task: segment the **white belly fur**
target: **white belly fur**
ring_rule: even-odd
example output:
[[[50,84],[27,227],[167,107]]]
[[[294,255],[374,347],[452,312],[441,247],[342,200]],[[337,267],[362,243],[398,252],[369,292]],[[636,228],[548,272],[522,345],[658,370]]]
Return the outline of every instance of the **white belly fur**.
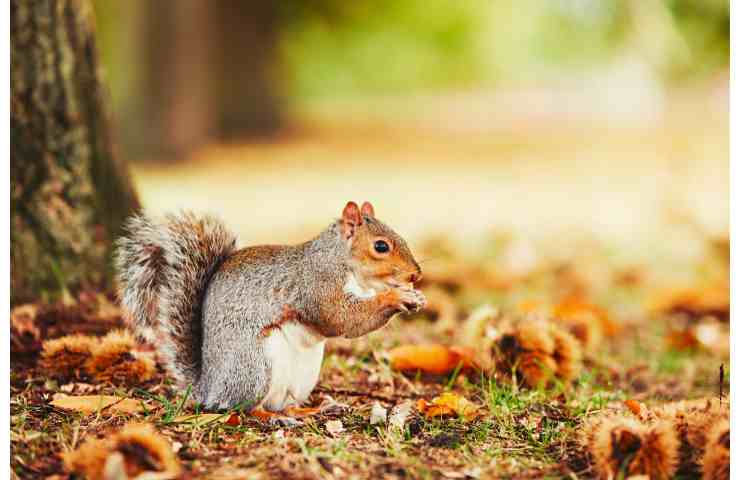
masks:
[[[298,405],[307,399],[318,381],[325,345],[325,338],[318,336],[302,325],[294,323],[289,323],[274,331],[265,339],[264,350],[272,366],[269,391],[260,404],[263,408],[273,411],[280,411],[289,406]]]

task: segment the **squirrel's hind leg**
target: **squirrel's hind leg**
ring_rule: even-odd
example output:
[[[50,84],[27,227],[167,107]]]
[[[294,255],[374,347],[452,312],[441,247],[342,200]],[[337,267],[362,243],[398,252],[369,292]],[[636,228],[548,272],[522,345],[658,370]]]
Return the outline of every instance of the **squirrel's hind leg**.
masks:
[[[218,350],[213,359],[204,356],[204,367],[196,389],[198,400],[209,409],[229,409],[238,408],[251,409],[261,404],[268,391],[270,383],[270,373],[263,353],[258,345],[248,346],[243,339],[241,345],[227,345]]]
[[[288,413],[286,408],[287,416],[282,412],[271,412],[258,407],[254,409],[250,412],[250,415],[264,422],[285,427],[294,427],[302,425],[302,422]]]

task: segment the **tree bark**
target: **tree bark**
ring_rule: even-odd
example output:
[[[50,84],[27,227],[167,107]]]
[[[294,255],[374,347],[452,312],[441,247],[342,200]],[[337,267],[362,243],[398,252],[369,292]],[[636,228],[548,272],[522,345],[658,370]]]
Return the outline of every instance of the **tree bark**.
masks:
[[[53,297],[78,286],[108,286],[111,275],[110,250],[124,218],[140,207],[126,167],[114,154],[110,128],[107,95],[101,82],[95,39],[93,12],[89,0],[45,0],[35,1],[11,0],[11,169],[11,304],[45,296]]]
[[[278,10],[275,2],[247,2],[243,0],[157,0],[144,2],[140,10],[139,37],[143,71],[139,75],[134,102],[135,122],[127,127],[127,133],[135,133],[126,139],[127,146],[138,155],[166,157],[177,161],[213,139],[232,140],[244,137],[270,135],[282,125],[281,86],[276,77],[278,27]]]
[[[218,31],[219,35],[215,37],[214,54],[216,61],[214,100],[216,107],[216,124],[215,133],[219,139],[230,141],[245,136],[265,136],[276,132],[282,123],[283,100],[280,95],[282,87],[278,79],[277,65],[278,57],[277,46],[279,29],[278,2],[253,1],[246,4],[241,0],[220,0],[212,3],[213,31]]]

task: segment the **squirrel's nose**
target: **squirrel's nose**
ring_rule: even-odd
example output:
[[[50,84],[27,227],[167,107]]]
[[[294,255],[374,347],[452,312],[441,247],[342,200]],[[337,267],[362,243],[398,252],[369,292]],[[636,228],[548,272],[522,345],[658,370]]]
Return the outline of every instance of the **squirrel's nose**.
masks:
[[[409,282],[413,284],[414,284],[421,280],[422,275],[421,272],[415,272],[417,273],[412,273],[409,278]]]

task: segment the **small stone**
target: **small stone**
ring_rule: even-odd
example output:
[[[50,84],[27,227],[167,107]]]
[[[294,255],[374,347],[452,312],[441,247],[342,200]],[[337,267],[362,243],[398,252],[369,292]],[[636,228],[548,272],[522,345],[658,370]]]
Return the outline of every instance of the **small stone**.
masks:
[[[374,425],[386,422],[387,413],[387,409],[383,408],[377,401],[373,404],[370,416],[370,424]]]
[[[349,409],[349,405],[342,403],[338,402],[332,397],[328,395],[324,395],[324,399],[318,407],[321,414],[326,414],[331,415],[340,414]]]
[[[413,401],[407,400],[393,407],[389,416],[388,421],[390,427],[400,429],[398,430],[403,430],[406,421],[413,407]]]
[[[325,427],[328,433],[335,436],[345,430],[341,420],[332,420],[326,422]]]

